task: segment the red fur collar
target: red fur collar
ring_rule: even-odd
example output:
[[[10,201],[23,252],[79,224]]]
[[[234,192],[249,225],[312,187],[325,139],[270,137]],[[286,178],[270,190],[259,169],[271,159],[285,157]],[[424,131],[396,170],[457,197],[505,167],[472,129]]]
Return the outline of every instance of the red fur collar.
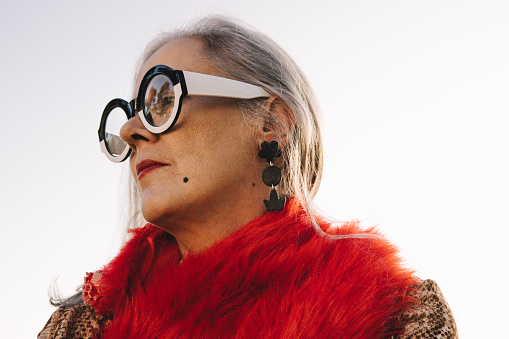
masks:
[[[413,301],[405,294],[414,282],[412,272],[402,267],[395,248],[385,240],[376,238],[335,240],[318,235],[312,227],[307,213],[296,199],[290,199],[283,211],[267,213],[202,253],[190,255],[181,263],[176,241],[167,233],[152,225],[133,231],[133,237],[123,248],[118,256],[102,270],[87,275],[83,298],[100,314],[111,314],[114,320],[104,331],[102,338],[233,338],[300,338],[384,338],[402,330],[397,320],[399,313]],[[376,233],[372,230],[361,231],[356,223],[350,223],[334,229],[324,222],[319,223],[328,234]]]

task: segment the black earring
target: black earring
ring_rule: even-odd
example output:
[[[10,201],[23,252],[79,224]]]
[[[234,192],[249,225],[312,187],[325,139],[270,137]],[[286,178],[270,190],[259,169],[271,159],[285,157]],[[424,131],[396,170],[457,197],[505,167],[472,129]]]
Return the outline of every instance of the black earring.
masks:
[[[279,198],[278,194],[275,188],[275,186],[279,184],[282,178],[282,173],[281,169],[273,165],[273,163],[276,158],[281,156],[281,151],[278,146],[278,142],[276,141],[268,142],[264,140],[261,144],[261,149],[258,154],[261,158],[265,158],[269,165],[267,168],[265,168],[262,174],[262,179],[264,183],[268,186],[272,188],[270,195],[270,200],[264,200],[264,203],[268,211],[272,211],[275,210],[280,211],[284,208],[286,201],[286,196]]]

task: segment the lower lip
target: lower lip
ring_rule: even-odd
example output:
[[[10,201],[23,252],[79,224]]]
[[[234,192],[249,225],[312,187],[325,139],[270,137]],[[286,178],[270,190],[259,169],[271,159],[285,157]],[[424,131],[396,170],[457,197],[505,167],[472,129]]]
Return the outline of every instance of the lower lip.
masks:
[[[138,175],[138,180],[139,180],[146,175],[154,170],[168,165],[154,165],[146,168],[141,171],[140,172]]]

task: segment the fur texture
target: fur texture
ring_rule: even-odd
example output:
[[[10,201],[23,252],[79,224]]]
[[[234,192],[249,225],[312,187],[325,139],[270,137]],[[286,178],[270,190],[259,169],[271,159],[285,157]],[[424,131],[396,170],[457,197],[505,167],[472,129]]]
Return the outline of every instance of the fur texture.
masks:
[[[297,199],[290,199],[283,211],[268,213],[252,222],[204,252],[188,256],[181,264],[176,241],[167,233],[152,225],[134,231],[133,237],[114,260],[102,270],[88,275],[84,295],[86,302],[100,314],[112,314],[113,320],[103,331],[101,338],[382,338],[401,332],[403,324],[398,323],[399,315],[413,302],[406,292],[416,281],[409,270],[402,267],[395,248],[385,240],[376,238],[335,240],[318,235],[311,226],[309,216]],[[335,229],[325,222],[319,222],[324,230],[330,234],[376,233],[372,230],[362,231],[354,222]]]

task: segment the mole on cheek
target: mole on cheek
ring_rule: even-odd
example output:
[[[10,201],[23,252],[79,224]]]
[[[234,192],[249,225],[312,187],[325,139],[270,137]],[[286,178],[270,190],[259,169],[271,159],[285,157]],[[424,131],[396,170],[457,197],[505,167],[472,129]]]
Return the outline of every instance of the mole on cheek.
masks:
[[[253,188],[255,185],[254,181],[252,184]]]
[[[186,177],[183,179],[184,183],[187,183],[189,179]]]

